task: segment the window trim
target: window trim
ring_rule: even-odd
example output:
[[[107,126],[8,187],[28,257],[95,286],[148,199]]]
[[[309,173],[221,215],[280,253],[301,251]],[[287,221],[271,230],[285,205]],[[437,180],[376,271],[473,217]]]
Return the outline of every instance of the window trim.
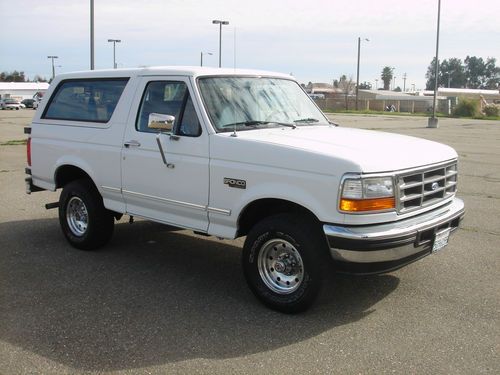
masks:
[[[127,85],[130,80],[130,77],[99,77],[97,78],[73,78],[60,81],[54,90],[48,102],[45,107],[40,119],[43,120],[71,121],[80,122],[91,123],[106,124],[110,122],[113,115],[115,112],[114,110],[113,113],[107,121],[101,120],[91,120],[72,118],[67,118],[47,117],[46,114],[55,97],[63,85],[67,83],[78,82],[110,81],[124,81],[125,85],[115,107],[115,111],[118,104],[122,97]]]
[[[163,80],[159,79],[155,79],[147,81],[144,87],[136,114],[135,123],[134,127],[136,131],[140,133],[153,134],[158,134],[154,131],[144,131],[139,129],[139,119],[144,100],[147,90],[148,86],[152,83],[184,83],[186,87],[186,92],[184,95],[180,109],[180,116],[176,121],[173,130],[171,134],[176,136],[183,137],[195,138],[200,137],[203,133],[203,128],[201,125],[200,119],[195,109],[195,111],[198,121],[198,125],[201,132],[197,135],[191,135],[179,134],[179,128],[182,121],[184,117],[185,107],[190,96],[194,106],[193,96],[190,91],[188,82],[181,80],[177,80],[167,79]]]

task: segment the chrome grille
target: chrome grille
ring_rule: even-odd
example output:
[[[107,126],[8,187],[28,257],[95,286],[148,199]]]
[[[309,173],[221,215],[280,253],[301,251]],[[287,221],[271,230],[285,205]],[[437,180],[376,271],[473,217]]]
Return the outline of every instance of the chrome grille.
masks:
[[[455,162],[443,165],[431,167],[425,169],[403,173],[397,175],[398,213],[404,213],[435,204],[445,200],[455,195],[457,188],[457,163]]]

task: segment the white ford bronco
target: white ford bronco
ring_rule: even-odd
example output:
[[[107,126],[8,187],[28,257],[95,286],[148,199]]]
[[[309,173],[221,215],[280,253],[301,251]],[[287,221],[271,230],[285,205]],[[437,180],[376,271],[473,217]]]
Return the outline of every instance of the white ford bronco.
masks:
[[[326,272],[377,273],[393,270],[442,249],[464,216],[464,203],[457,197],[457,154],[452,148],[438,143],[405,136],[340,127],[329,121],[293,77],[284,74],[245,70],[180,67],[148,68],[81,72],[58,75],[54,80],[26,132],[30,134],[28,142],[27,192],[62,189],[59,201],[46,207],[58,207],[60,224],[66,238],[73,247],[86,250],[99,248],[110,240],[115,220],[125,214],[228,239],[246,236],[242,256],[243,270],[251,290],[266,305],[283,312],[299,312],[310,306],[317,294]]]

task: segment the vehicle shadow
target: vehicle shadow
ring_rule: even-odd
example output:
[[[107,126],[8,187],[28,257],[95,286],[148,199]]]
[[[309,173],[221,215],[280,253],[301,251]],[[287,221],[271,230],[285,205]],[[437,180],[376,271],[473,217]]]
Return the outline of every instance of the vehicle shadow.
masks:
[[[272,311],[261,305],[247,288],[240,266],[240,248],[230,241],[218,241],[190,235],[186,232],[153,223],[117,224],[115,234],[110,244],[100,251],[86,252],[73,249],[64,240],[56,219],[0,223],[0,302],[0,339],[72,368],[85,371],[107,371],[140,368],[196,358],[231,358],[272,350],[305,340],[342,325],[362,319],[373,311],[373,306],[397,288],[400,279],[391,275],[365,277],[331,276],[315,306],[303,314],[287,315]]]

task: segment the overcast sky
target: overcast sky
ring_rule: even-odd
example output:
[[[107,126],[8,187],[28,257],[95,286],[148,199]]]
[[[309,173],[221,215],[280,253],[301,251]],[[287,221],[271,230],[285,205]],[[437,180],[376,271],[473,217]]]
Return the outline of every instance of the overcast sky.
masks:
[[[302,82],[329,82],[343,74],[356,78],[357,37],[369,38],[369,42],[362,42],[360,82],[369,81],[375,86],[375,79],[379,79],[382,68],[387,65],[395,68],[396,85],[403,87],[402,75],[407,72],[406,87],[424,88],[426,70],[435,53],[437,13],[437,0],[253,0],[248,2],[225,0],[95,0],[95,69],[111,68],[113,63],[112,44],[106,41],[110,38],[122,39],[122,43],[117,45],[117,67],[129,67],[163,65],[199,65],[201,51],[214,53],[204,56],[204,65],[218,66],[218,27],[210,22],[214,19],[228,20],[231,24],[223,27],[222,65],[228,67],[253,68],[291,73]],[[21,70],[31,78],[37,74],[51,78],[51,65],[47,55],[58,55],[56,73],[90,69],[90,37],[90,0],[24,0],[20,2],[0,0],[0,71]],[[463,59],[468,55],[495,57],[500,66],[500,0],[442,0],[441,17],[440,59],[454,57]]]

